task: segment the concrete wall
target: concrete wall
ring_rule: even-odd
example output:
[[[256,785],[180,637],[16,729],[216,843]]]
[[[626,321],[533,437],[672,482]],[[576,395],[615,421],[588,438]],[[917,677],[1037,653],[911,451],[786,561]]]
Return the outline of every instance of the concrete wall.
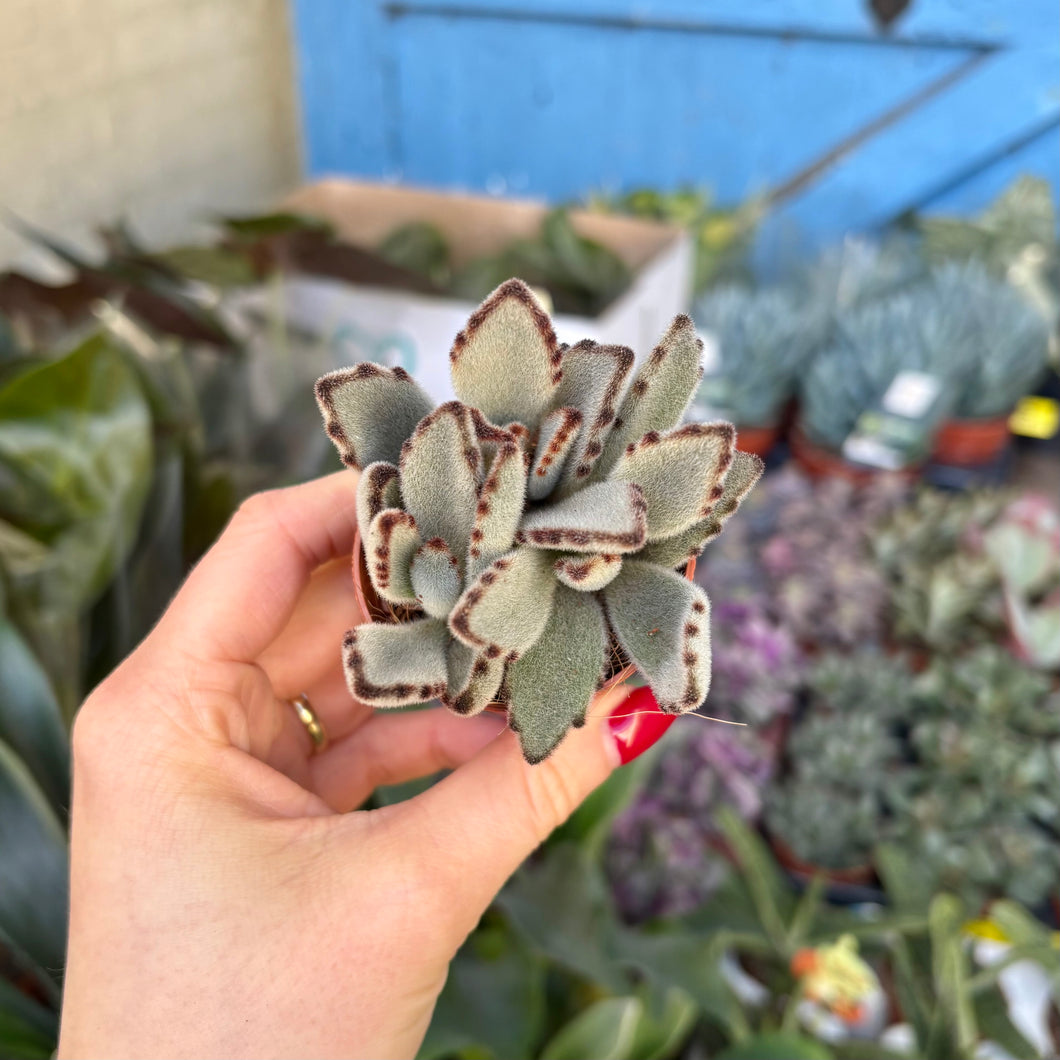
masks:
[[[37,259],[3,221],[6,210],[83,243],[95,224],[125,216],[150,242],[163,243],[187,238],[212,211],[255,209],[297,183],[300,166],[286,0],[0,0],[0,265]]]

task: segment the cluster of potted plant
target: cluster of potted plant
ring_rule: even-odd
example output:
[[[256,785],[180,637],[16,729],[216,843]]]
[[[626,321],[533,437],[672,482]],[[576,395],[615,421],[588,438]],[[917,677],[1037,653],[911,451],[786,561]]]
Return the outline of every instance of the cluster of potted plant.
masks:
[[[752,290],[726,287],[709,290],[696,302],[695,319],[717,341],[716,367],[705,376],[699,399],[705,407],[728,407],[746,445],[765,456],[785,433],[794,457],[809,474],[865,480],[883,468],[916,475],[926,463],[980,469],[995,466],[1009,439],[1008,419],[1018,401],[1046,378],[1050,341],[1060,310],[1046,277],[1057,251],[1049,189],[1021,180],[976,222],[925,222],[922,230],[875,244],[851,238],[782,285]],[[1004,224],[995,223],[991,212],[1003,215]]]
[[[1044,498],[1001,491],[946,493],[924,488],[914,492],[901,478],[879,477],[862,487],[838,478],[816,482],[787,467],[767,477],[696,571],[721,612],[734,616],[725,633],[737,649],[732,664],[716,649],[716,699],[707,713],[750,723],[737,744],[726,727],[703,733],[686,725],[663,751],[654,778],[616,826],[611,845],[614,888],[629,916],[684,908],[716,890],[728,852],[717,828],[717,807],[725,806],[762,828],[784,868],[804,882],[821,873],[836,896],[870,897],[893,850],[912,860],[908,874],[926,900],[940,889],[958,893],[974,909],[999,896],[1017,898],[1052,919],[1051,902],[1060,896],[1055,820],[1060,810],[1060,626],[1056,620],[1060,575],[1060,509]],[[756,798],[727,782],[729,761],[741,761],[759,786]],[[695,810],[667,792],[707,792]]]

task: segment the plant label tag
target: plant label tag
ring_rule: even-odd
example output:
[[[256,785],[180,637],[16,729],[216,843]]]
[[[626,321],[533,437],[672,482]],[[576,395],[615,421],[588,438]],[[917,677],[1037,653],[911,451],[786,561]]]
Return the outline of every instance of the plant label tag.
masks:
[[[896,470],[912,465],[927,455],[932,435],[945,411],[942,382],[938,377],[918,371],[901,371],[894,377],[877,405],[861,413],[851,433],[842,445],[842,453],[848,460],[884,470]]]
[[[910,419],[920,419],[928,413],[941,392],[942,386],[941,381],[936,377],[927,373],[909,370],[900,372],[891,383],[881,402],[884,411]]]

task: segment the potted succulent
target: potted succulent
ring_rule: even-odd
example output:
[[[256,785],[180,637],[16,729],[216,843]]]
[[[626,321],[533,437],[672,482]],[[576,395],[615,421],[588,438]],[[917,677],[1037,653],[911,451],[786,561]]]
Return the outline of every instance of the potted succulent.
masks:
[[[606,851],[606,865],[617,904],[626,919],[634,922],[688,912],[701,906],[727,877],[731,853],[717,823],[718,812],[727,807],[743,821],[756,822],[761,811],[762,793],[774,770],[775,749],[753,729],[705,724],[685,727],[664,745],[650,777],[631,804],[614,821]]]
[[[744,584],[760,586],[772,618],[793,636],[808,653],[834,646],[854,647],[879,642],[883,637],[887,598],[885,580],[870,561],[868,541],[870,530],[906,495],[903,483],[882,475],[868,488],[858,488],[842,478],[814,482],[791,467],[770,478],[756,496],[752,510],[707,558],[698,575],[716,598],[742,594]]]
[[[406,372],[367,362],[323,377],[315,388],[327,430],[347,466],[362,469],[356,504],[369,583],[388,611],[346,633],[343,660],[351,693],[371,706],[396,707],[438,698],[452,710],[465,715],[501,704],[529,762],[541,762],[585,716],[591,696],[603,682],[639,668],[665,713],[692,711],[705,700],[710,680],[709,602],[703,590],[678,572],[717,533],[761,474],[761,460],[735,450],[735,429],[727,423],[678,425],[700,376],[701,343],[689,318],[680,316],[633,376],[633,351],[588,341],[561,347],[548,317],[526,284],[510,279],[485,300],[455,340],[449,358],[457,400],[437,407]]]
[[[895,642],[924,650],[951,652],[977,642],[996,638],[1004,627],[996,567],[986,552],[985,543],[1008,498],[1004,492],[981,490],[956,495],[924,487],[910,504],[897,508],[871,532],[871,549],[875,566],[886,582],[888,625]]]
[[[961,894],[973,909],[1003,895],[1036,906],[1055,897],[1060,886],[1060,860],[1056,840],[1056,822],[1060,816],[1060,701],[1048,678],[996,645],[986,644],[956,658],[940,656],[913,684],[913,709],[907,713],[906,739],[909,781],[904,798],[893,803],[890,839],[904,850],[924,892],[942,888]]]
[[[829,341],[813,360],[799,385],[799,415],[791,435],[792,455],[807,474],[816,477],[838,476],[862,483],[880,472],[880,467],[912,476],[928,454],[932,430],[944,409],[942,386],[910,417],[891,410],[895,384],[902,376],[915,378],[920,391],[933,370],[917,302],[908,292],[854,308],[838,316]],[[896,424],[895,434],[873,447],[888,458],[868,462],[857,457],[851,441],[873,424]]]
[[[973,261],[963,264],[950,263],[934,269],[930,282],[915,293],[922,325],[925,330],[935,373],[948,378],[953,389],[952,412],[937,431],[932,456],[938,463],[978,467],[993,462],[1005,448],[1009,437],[1008,419],[1018,400],[1034,388],[1048,365],[1048,327],[1040,312],[1009,284],[990,275],[982,264]]]
[[[910,712],[912,676],[903,662],[867,650],[852,656],[830,655],[822,657],[810,674],[808,685],[808,713],[792,729],[780,774],[765,794],[763,821],[779,861],[797,875],[808,878],[817,873],[839,884],[867,884],[873,880],[872,850],[888,834],[893,807],[902,804],[909,774],[897,723]]]
[[[793,294],[780,288],[755,291],[735,286],[726,286],[711,290],[697,301],[692,314],[698,327],[713,339],[711,358],[691,409],[697,417],[715,412],[736,423],[740,448],[766,457],[776,442],[799,375],[813,349],[814,337]]]

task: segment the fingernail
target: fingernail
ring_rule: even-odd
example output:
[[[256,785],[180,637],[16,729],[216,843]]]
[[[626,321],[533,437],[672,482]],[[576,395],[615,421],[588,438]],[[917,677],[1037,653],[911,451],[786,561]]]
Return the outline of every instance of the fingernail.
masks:
[[[621,764],[626,764],[647,750],[659,740],[676,719],[676,715],[662,713],[650,688],[645,686],[634,690],[630,696],[617,707],[608,720],[607,726],[608,732]]]

